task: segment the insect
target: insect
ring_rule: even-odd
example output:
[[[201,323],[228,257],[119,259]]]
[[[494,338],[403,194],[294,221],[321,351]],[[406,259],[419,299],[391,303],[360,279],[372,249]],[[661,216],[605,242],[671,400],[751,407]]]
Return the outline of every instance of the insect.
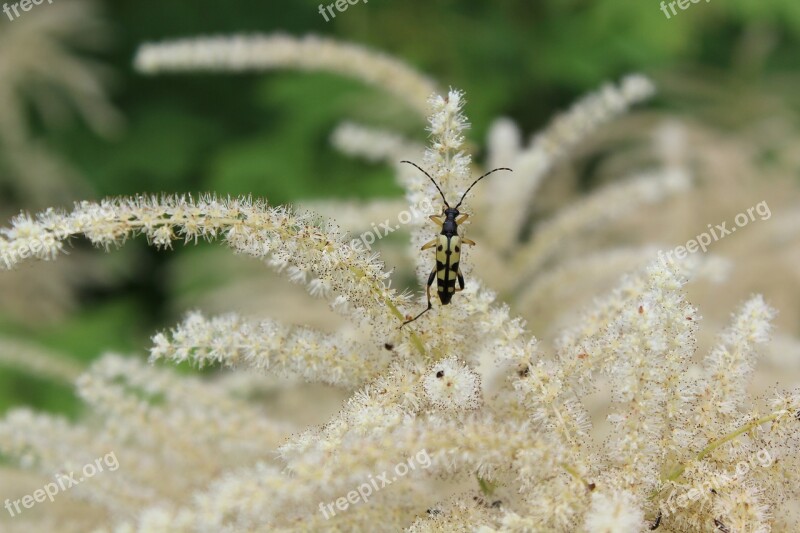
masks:
[[[654,530],[658,529],[662,520],[662,512],[659,512],[655,521],[649,528],[651,531]]]
[[[468,218],[468,214],[459,212],[459,208],[470,190],[482,179],[497,171],[504,170],[513,171],[505,167],[493,169],[478,178],[468,187],[455,207],[451,207],[440,187],[429,173],[413,162],[404,160],[400,162],[412,165],[425,174],[435,185],[444,202],[441,215],[430,215],[430,219],[442,228],[440,234],[435,238],[423,245],[421,251],[436,247],[436,264],[429,276],[426,289],[427,299],[427,308],[416,316],[404,322],[400,327],[416,320],[432,308],[430,289],[434,280],[437,280],[437,292],[442,305],[448,305],[455,292],[463,290],[465,286],[464,278],[459,269],[460,254],[462,245],[475,245],[474,241],[458,236],[458,225],[462,223]],[[459,288],[455,289],[457,281]]]
[[[721,532],[726,533],[731,533],[731,529],[727,526],[720,520],[718,519],[714,519],[714,523],[715,525]]]

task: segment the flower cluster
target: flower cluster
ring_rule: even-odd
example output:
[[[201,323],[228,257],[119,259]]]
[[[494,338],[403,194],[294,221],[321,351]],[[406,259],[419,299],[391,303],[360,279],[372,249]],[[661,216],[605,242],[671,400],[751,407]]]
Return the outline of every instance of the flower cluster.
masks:
[[[775,311],[757,294],[742,304],[703,361],[695,360],[702,317],[685,295],[687,280],[700,276],[712,261],[659,262],[653,250],[605,251],[604,264],[649,258],[547,341],[536,339],[523,319],[474,273],[450,306],[438,306],[413,325],[398,327],[419,302],[394,290],[378,256],[347,246],[348,238],[332,221],[246,198],[226,199],[206,196],[121,199],[80,203],[70,212],[49,210],[37,216],[21,215],[1,234],[0,250],[34,249],[37,259],[55,259],[71,239],[85,238],[106,250],[140,234],[161,249],[180,241],[222,240],[235,252],[257,258],[327,302],[346,324],[330,332],[268,318],[190,313],[180,325],[154,336],[150,361],[231,367],[233,374],[200,378],[112,354],[100,358],[74,382],[91,415],[77,422],[17,409],[0,422],[0,452],[45,475],[114,449],[122,467],[112,475],[81,485],[68,496],[85,500],[94,513],[82,523],[61,522],[63,528],[150,532],[207,531],[588,531],[763,531],[792,528],[787,509],[797,503],[800,472],[800,391],[778,391],[766,402],[747,393],[760,349],[768,342]],[[533,283],[538,294],[561,282],[563,269],[580,272],[581,258],[563,262],[559,252],[563,240],[626,209],[658,202],[691,186],[685,169],[673,167],[604,188],[541,225],[529,244],[511,255],[506,241],[492,251],[509,272],[500,289]],[[353,75],[352,50],[327,45],[325,57],[307,57],[302,45],[283,37],[258,41],[231,39],[148,46],[137,61],[144,69],[274,67],[296,62],[302,68],[335,68]],[[521,164],[514,175],[530,179],[591,131],[652,91],[648,81],[635,76],[580,103],[524,149],[508,145],[509,128],[494,129],[492,161],[503,151],[514,162],[536,157],[535,171]],[[421,159],[449,199],[461,195],[473,176],[465,141],[464,94],[454,89],[428,99],[430,144]],[[283,421],[247,389],[279,393],[262,374],[334,387],[345,397],[339,410],[315,426]],[[424,449],[431,465],[409,472],[348,511],[323,517],[317,503],[331,501]],[[398,174],[412,204],[439,195],[431,182],[411,169]],[[373,147],[350,151],[380,158],[415,149],[413,143],[385,136]],[[718,480],[764,449],[775,460],[721,484]],[[416,251],[430,231],[420,225],[413,230],[412,247],[419,276],[427,275],[431,260]],[[530,200],[523,196],[500,206],[522,226]],[[345,146],[359,130],[349,126],[336,141]],[[321,407],[320,390],[309,389],[306,402]],[[672,494],[701,493],[672,506]],[[478,209],[487,198],[477,195],[471,209]]]

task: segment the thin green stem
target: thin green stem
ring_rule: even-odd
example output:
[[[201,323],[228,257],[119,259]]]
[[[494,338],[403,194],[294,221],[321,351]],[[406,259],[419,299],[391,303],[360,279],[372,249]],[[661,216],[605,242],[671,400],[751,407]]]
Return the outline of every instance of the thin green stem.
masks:
[[[404,321],[405,317],[391,300],[387,298],[373,287],[372,290],[387,307],[393,315],[397,317],[400,321]],[[426,350],[424,345],[418,335],[414,331],[410,331],[409,335],[412,343],[422,356],[426,356]],[[350,269],[356,276],[364,276],[364,272],[351,266]]]
[[[765,423],[775,420],[779,415],[779,413],[772,413],[771,415],[765,416],[749,423],[726,435],[719,439],[713,441],[700,451],[695,457],[685,464],[681,465],[670,473],[664,481],[673,481],[679,478],[685,471],[689,463],[701,460],[723,444],[730,441],[743,434]]]
[[[776,420],[781,414],[781,412],[776,412],[752,421],[718,439],[712,441],[690,460],[685,463],[680,465],[667,475],[662,481],[666,482],[678,480],[683,474],[691,463],[697,461],[701,460],[710,454],[722,445],[755,428],[761,425]],[[653,500],[658,497],[660,490],[652,493],[648,499]]]

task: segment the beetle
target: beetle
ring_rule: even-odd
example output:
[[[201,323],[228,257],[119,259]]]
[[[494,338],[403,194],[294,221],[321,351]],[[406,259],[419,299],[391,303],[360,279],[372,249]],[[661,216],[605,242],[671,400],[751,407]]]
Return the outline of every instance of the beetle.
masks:
[[[484,174],[478,178],[468,187],[455,207],[451,207],[441,189],[432,176],[418,165],[410,161],[404,160],[400,163],[406,163],[414,166],[431,180],[442,197],[444,204],[441,215],[429,215],[430,219],[441,228],[440,235],[423,245],[421,251],[436,247],[436,264],[427,281],[427,308],[415,317],[405,321],[400,328],[411,322],[415,321],[432,308],[430,289],[435,279],[437,283],[437,293],[442,305],[449,305],[455,292],[465,289],[465,281],[459,267],[461,250],[462,245],[476,245],[472,240],[459,236],[458,231],[458,225],[463,223],[469,215],[458,210],[471,189],[480,181],[494,172],[502,170],[513,171],[509,168],[496,168]],[[457,281],[459,288],[455,289]]]

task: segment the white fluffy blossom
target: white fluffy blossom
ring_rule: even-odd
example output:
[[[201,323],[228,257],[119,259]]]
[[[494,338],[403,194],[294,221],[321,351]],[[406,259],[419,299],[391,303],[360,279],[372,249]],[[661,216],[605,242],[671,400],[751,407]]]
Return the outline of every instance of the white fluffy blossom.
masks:
[[[642,531],[644,524],[644,514],[634,495],[627,491],[616,491],[609,493],[597,491],[592,494],[590,508],[583,528],[586,533],[617,533]]]
[[[113,449],[120,461],[119,472],[83,483],[69,494],[94,509],[89,525],[121,532],[178,531],[555,531],[622,532],[648,530],[658,522],[663,531],[766,531],[783,518],[781,505],[796,503],[800,484],[800,391],[779,391],[767,406],[747,393],[759,349],[767,340],[775,313],[759,295],[744,303],[698,368],[694,363],[702,315],[685,296],[685,283],[709,261],[663,262],[647,256],[647,248],[562,262],[561,250],[586,231],[629,208],[652,204],[686,189],[689,175],[677,160],[642,177],[603,188],[540,224],[528,243],[518,241],[530,200],[546,170],[587,135],[652,92],[650,81],[634,75],[581,101],[523,149],[515,126],[505,121],[492,127],[490,161],[515,167],[514,181],[495,181],[517,195],[500,206],[513,234],[483,257],[506,271],[496,291],[467,269],[473,254],[461,252],[468,285],[446,306],[439,305],[415,323],[399,328],[416,303],[393,288],[377,252],[358,248],[336,224],[314,215],[245,198],[141,197],[79,203],[69,212],[52,209],[35,216],[22,214],[0,233],[0,252],[7,268],[22,267],[28,258],[53,259],[80,236],[107,250],[139,235],[158,248],[219,238],[234,252],[254,257],[326,301],[346,324],[323,331],[284,322],[285,316],[246,319],[234,313],[209,318],[198,312],[153,339],[151,360],[233,367],[235,373],[256,370],[272,376],[262,382],[235,376],[189,376],[116,355],[103,356],[74,381],[89,414],[76,422],[16,409],[0,421],[0,454],[46,476],[65,467],[78,467]],[[231,70],[284,67],[333,70],[385,87],[418,108],[429,83],[398,62],[359,48],[322,39],[275,37],[197,39],[142,47],[136,65],[149,72],[189,69]],[[616,262],[637,267],[559,330],[553,342],[537,339],[511,303],[535,279],[526,302],[577,275],[591,277],[586,267]],[[449,201],[457,200],[474,177],[465,137],[464,94],[452,91],[428,98],[430,143],[420,164],[435,177]],[[277,420],[283,397],[273,383],[301,381],[334,386],[303,389],[302,401],[317,418],[312,425]],[[337,141],[353,154],[385,160],[418,149],[402,138],[383,135],[361,151],[345,146],[365,133],[351,128]],[[432,182],[411,166],[397,172],[411,205],[442,200]],[[432,256],[417,251],[432,230],[414,224],[411,239],[418,275],[430,273]],[[676,507],[675,494],[703,495]],[[610,434],[594,424],[604,418],[612,423]],[[775,456],[767,464],[752,463],[765,452]]]
[[[478,408],[481,400],[481,380],[478,374],[454,356],[450,356],[439,361],[426,371],[422,382],[427,400],[437,409],[450,410],[469,410]]]

